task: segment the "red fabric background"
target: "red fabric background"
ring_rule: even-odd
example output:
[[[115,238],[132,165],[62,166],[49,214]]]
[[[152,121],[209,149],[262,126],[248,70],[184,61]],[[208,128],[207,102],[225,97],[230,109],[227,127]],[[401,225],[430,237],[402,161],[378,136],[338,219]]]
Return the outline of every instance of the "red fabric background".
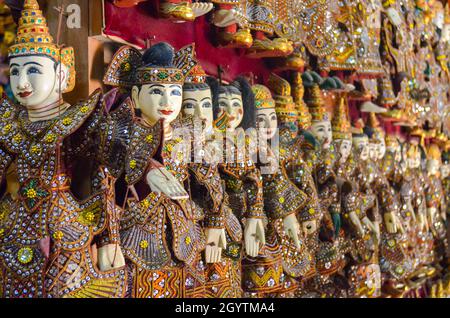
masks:
[[[213,43],[215,36],[215,29],[207,20],[209,15],[204,16],[197,19],[193,22],[177,23],[155,17],[155,13],[157,9],[158,0],[150,0],[131,8],[119,8],[115,6],[109,1],[105,2],[105,25],[104,34],[117,36],[129,42],[145,48],[145,40],[150,38],[153,43],[164,41],[168,42],[177,49],[189,44],[195,42],[198,59],[205,70],[210,75],[217,76],[217,70],[219,65],[224,69],[223,80],[230,81],[240,74],[253,73],[255,77],[255,81],[261,82],[261,79],[266,78],[271,71],[265,65],[264,61],[260,59],[249,59],[245,57],[243,50],[238,50],[214,47]]]
[[[262,59],[249,59],[244,56],[244,50],[220,48],[214,46],[215,34],[216,30],[208,21],[209,15],[198,18],[194,22],[174,23],[166,19],[159,19],[157,16],[159,0],[149,0],[131,8],[118,8],[109,1],[105,1],[105,34],[119,37],[128,42],[144,48],[148,38],[153,43],[164,41],[168,42],[177,49],[194,42],[196,46],[197,55],[200,62],[207,73],[214,76],[218,76],[218,66],[220,65],[224,71],[223,80],[230,81],[239,75],[253,73],[255,82],[264,83],[271,71]],[[352,121],[362,116],[366,120],[366,114],[361,114],[355,102],[349,104]],[[401,129],[389,123],[385,123],[386,131],[390,133],[400,133]]]

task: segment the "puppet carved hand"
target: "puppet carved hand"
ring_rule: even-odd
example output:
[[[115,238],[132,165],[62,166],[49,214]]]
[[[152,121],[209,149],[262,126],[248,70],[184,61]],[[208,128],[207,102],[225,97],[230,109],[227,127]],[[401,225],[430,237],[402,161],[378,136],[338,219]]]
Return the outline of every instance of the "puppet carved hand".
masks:
[[[266,245],[265,238],[265,234],[263,221],[261,219],[249,218],[246,223],[245,228],[244,234],[245,246],[246,254],[252,257],[257,257],[260,251],[260,247]]]
[[[361,221],[357,215],[356,212],[350,212],[349,215],[349,217],[359,236],[362,237],[364,236],[364,229],[362,225]]]
[[[221,261],[222,251],[227,248],[225,229],[206,228],[205,231],[207,243],[206,247],[205,252],[206,263],[217,263]]]
[[[125,260],[121,248],[118,244],[108,244],[98,249],[98,266],[101,271],[107,271],[119,268],[125,266]]]
[[[154,168],[147,173],[146,179],[148,184],[153,192],[158,193],[162,193],[174,200],[180,200],[189,198],[188,194],[184,188],[174,176],[164,168]]]
[[[399,226],[399,222],[396,216],[393,212],[389,212],[384,214],[384,220],[387,231],[389,234],[393,234],[397,233]]]
[[[283,219],[284,230],[288,236],[292,239],[297,249],[300,250],[301,245],[300,242],[299,234],[300,230],[300,225],[297,219],[295,214],[290,214]]]

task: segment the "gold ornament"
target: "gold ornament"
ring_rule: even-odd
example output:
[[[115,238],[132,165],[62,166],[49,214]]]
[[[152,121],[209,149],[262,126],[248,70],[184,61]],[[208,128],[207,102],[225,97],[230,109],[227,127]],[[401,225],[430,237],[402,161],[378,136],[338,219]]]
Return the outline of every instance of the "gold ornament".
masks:
[[[53,37],[50,35],[46,20],[43,15],[36,0],[25,0],[21,17],[19,20],[17,35],[14,45],[9,48],[9,57],[41,55],[48,56],[56,62],[60,62],[69,69],[68,83],[64,93],[72,91],[75,85],[75,78],[76,74],[75,67],[74,49],[70,47],[61,48],[53,42]]]

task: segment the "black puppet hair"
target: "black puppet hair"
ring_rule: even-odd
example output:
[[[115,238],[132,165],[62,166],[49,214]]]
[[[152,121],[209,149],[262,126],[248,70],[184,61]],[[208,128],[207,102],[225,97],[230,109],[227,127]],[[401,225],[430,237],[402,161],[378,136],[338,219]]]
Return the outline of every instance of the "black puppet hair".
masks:
[[[186,91],[194,91],[201,90],[201,91],[210,89],[210,86],[206,83],[185,83],[183,86],[183,90]]]
[[[146,50],[142,57],[142,61],[146,67],[162,67],[167,68],[174,67],[174,61],[175,51],[173,47],[169,44],[165,42],[161,42],[152,46]]]
[[[219,104],[219,94],[240,94],[242,97],[244,111],[244,115],[240,127],[245,129],[250,128],[254,128],[256,124],[255,114],[256,114],[255,104],[255,100],[254,95],[252,91],[251,86],[247,80],[243,77],[239,77],[234,80],[230,85],[220,85],[219,81],[212,77],[207,77],[206,81],[210,88],[211,89],[213,102],[214,119],[217,119],[220,111]]]

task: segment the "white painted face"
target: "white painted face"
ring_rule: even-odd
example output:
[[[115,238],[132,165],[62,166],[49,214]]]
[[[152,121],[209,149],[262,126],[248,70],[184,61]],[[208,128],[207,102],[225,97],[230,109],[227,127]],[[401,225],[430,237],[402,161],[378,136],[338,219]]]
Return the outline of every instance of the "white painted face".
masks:
[[[31,108],[35,110],[47,106],[60,100],[60,92],[65,90],[67,86],[68,71],[66,67],[45,56],[34,55],[32,56],[15,57],[10,60],[10,74],[11,88],[15,98],[17,99],[19,103],[27,108]]]
[[[380,138],[379,140],[378,147],[378,160],[382,160],[384,157],[386,153],[386,143],[384,138]]]
[[[428,174],[433,175],[435,175],[439,172],[441,165],[439,161],[435,159],[431,159],[427,160],[427,170]]]
[[[219,94],[219,107],[222,112],[227,112],[229,116],[228,128],[232,130],[236,129],[241,124],[244,114],[243,103],[241,94],[229,93]]]
[[[132,88],[132,97],[135,107],[141,110],[142,116],[145,120],[152,124],[154,124],[162,118],[166,124],[169,124],[177,118],[181,110],[182,102],[182,87],[178,84],[145,84],[140,89],[136,86]]]
[[[414,169],[418,168],[420,166],[421,160],[420,152],[418,151],[417,150],[417,154],[413,156],[408,156],[407,163],[409,168]]]
[[[274,108],[269,108],[267,109],[258,109],[256,112],[256,127],[261,137],[268,140],[273,138],[276,133],[277,126],[278,124],[277,120],[277,116]]]
[[[450,174],[450,165],[448,164],[443,164],[440,169],[440,171],[442,178],[443,179],[447,178]]]
[[[208,89],[183,90],[183,98],[182,111],[183,115],[193,116],[200,119],[205,121],[206,129],[210,129],[213,125],[213,116],[212,99],[211,90],[207,88]]]
[[[370,159],[375,161],[378,160],[378,148],[379,148],[377,143],[375,143],[369,142],[368,148],[369,152],[369,157]]]
[[[340,161],[342,162],[346,162],[350,155],[352,148],[352,142],[351,140],[343,139],[338,139],[340,140],[336,140],[336,145],[337,145],[340,156]]]
[[[355,148],[355,149],[359,155],[359,158],[363,161],[367,161],[369,158],[369,144],[368,139],[365,135],[364,137],[354,137],[353,140],[353,145]]]
[[[444,25],[444,11],[442,10],[438,10],[435,15],[434,19],[433,20],[434,25],[441,30],[443,29]]]
[[[329,149],[331,145],[332,141],[332,129],[331,122],[327,120],[326,121],[314,122],[311,126],[310,131],[313,135],[319,142],[322,146],[323,149]]]
[[[450,42],[450,24],[445,24],[443,28],[442,37],[443,41],[448,42]]]

